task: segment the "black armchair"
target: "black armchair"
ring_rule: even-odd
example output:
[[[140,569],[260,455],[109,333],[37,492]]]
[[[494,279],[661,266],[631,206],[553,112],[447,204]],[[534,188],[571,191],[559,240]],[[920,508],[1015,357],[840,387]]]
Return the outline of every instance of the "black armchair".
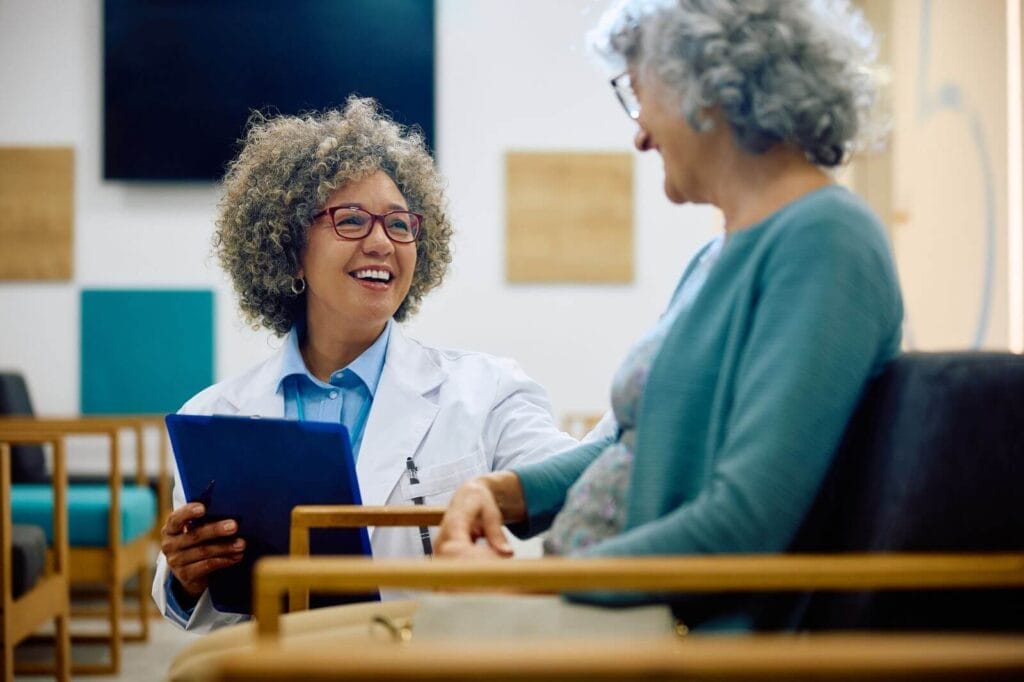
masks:
[[[838,552],[1002,552],[1024,550],[1024,356],[1005,353],[953,352],[945,353],[908,353],[897,358],[866,392],[818,498],[790,551],[799,553]],[[761,626],[775,628],[784,623],[798,629],[889,629],[1024,630],[1024,590],[1002,590],[909,591],[818,593],[776,603],[762,613]]]

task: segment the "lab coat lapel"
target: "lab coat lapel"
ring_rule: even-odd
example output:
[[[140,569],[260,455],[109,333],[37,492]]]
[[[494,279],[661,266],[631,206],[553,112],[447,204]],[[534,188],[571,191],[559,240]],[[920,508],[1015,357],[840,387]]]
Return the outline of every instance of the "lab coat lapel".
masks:
[[[384,505],[404,473],[406,458],[415,454],[438,413],[439,405],[425,396],[445,380],[445,373],[419,344],[406,338],[397,324],[392,327],[383,373],[376,392],[356,466],[363,505]]]
[[[284,418],[284,400],[282,394],[277,391],[285,349],[281,348],[276,354],[266,361],[248,382],[235,386],[233,391],[225,392],[223,399],[234,406],[240,415],[255,415],[270,418]]]

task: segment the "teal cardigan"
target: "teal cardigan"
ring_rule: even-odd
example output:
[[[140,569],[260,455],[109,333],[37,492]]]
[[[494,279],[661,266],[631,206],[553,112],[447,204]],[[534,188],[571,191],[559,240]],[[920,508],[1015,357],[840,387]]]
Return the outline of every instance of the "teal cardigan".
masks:
[[[831,186],[802,197],[756,225],[731,234],[697,297],[672,325],[652,366],[639,407],[626,528],[621,534],[590,547],[586,555],[656,555],[784,551],[790,543],[813,500],[866,384],[899,351],[903,310],[896,273],[884,231],[869,209],[856,197],[840,187]],[[613,438],[576,447],[546,460],[514,469],[522,482],[528,515],[526,535],[546,530],[564,502],[567,490]],[[689,276],[700,253],[685,271],[682,282]]]

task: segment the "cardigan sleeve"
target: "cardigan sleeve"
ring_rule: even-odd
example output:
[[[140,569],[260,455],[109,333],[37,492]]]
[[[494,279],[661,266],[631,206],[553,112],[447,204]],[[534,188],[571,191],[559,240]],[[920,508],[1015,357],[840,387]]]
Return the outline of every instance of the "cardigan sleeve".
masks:
[[[551,525],[556,514],[563,506],[568,489],[598,455],[615,440],[615,436],[607,436],[583,444],[539,462],[519,466],[512,469],[518,476],[523,489],[528,517],[524,523],[508,525],[510,530],[520,537],[528,537],[544,531]]]
[[[738,346],[732,402],[725,416],[722,441],[711,454],[710,473],[698,494],[666,514],[589,548],[584,555],[662,555],[723,552],[782,551],[787,547],[812,502],[868,379],[898,350],[903,307],[884,236],[872,226],[821,216],[812,229],[783,231],[767,253],[754,286],[745,341]],[[633,480],[632,494],[643,494],[644,481]]]

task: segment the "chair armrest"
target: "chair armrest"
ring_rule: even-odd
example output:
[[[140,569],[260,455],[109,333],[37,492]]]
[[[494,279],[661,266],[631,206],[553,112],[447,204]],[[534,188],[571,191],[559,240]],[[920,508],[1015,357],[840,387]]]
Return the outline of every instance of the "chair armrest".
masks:
[[[351,505],[300,505],[292,509],[289,540],[290,556],[310,556],[310,529],[315,528],[352,528],[378,526],[401,527],[422,527],[439,526],[446,508],[431,506],[373,506]],[[289,607],[291,611],[309,609],[309,589],[295,589],[290,591]]]
[[[376,560],[360,557],[267,557],[257,563],[254,574],[254,612],[261,635],[272,638],[278,634],[282,595],[290,589],[311,589],[340,593],[358,593],[383,587],[419,589],[510,588],[526,591],[576,591],[601,590],[656,592],[716,592],[889,589],[987,588],[1024,586],[1024,553],[1008,554],[860,554],[838,555],[727,555],[668,557],[630,557],[583,559],[561,558],[515,561],[499,560],[474,562],[446,559],[416,560]]]
[[[462,642],[413,640],[400,648],[389,642],[340,643],[336,648],[316,650],[260,646],[242,656],[225,656],[210,663],[203,678],[208,682],[230,682],[254,680],[374,680],[378,682],[513,680],[592,682],[603,680],[700,680],[946,679],[1012,679],[1024,673],[1024,637],[1017,635],[916,635],[885,633],[808,634],[804,635],[767,634],[738,637],[692,635],[678,640],[632,641],[561,639],[554,642],[474,641],[471,647]]]
[[[309,552],[309,531],[313,528],[352,528],[378,526],[439,526],[444,513],[445,507],[409,506],[316,505],[300,505],[292,509],[290,532],[290,555],[307,556]]]

